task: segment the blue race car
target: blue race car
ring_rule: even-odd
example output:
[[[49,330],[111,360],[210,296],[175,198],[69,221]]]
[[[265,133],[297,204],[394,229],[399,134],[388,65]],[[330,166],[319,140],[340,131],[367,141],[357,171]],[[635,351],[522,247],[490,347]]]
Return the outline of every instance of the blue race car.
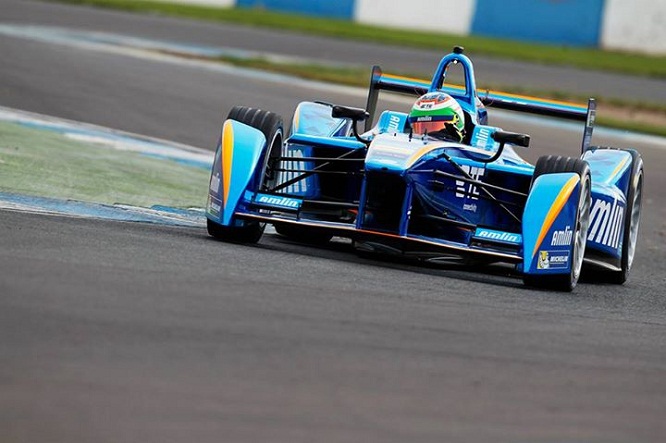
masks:
[[[626,282],[636,251],[644,176],[642,158],[636,150],[590,147],[596,109],[593,98],[584,106],[499,93],[477,91],[472,63],[459,46],[442,59],[430,83],[384,74],[378,66],[373,67],[366,110],[318,102],[299,103],[287,134],[280,115],[250,107],[234,107],[224,123],[211,174],[206,214],[209,235],[225,241],[256,243],[268,222],[281,234],[302,242],[323,243],[335,236],[351,238],[358,251],[393,254],[441,263],[507,263],[515,265],[526,285],[570,292],[576,285],[583,268],[598,280],[620,284]],[[517,155],[513,147],[529,147],[529,135],[507,132],[488,124],[487,106],[585,122],[581,157],[542,156],[534,167]],[[380,90],[420,96],[411,113],[383,111],[372,126]],[[447,75],[454,65],[463,73],[464,87],[448,84]],[[359,134],[358,123],[365,122],[364,132]]]

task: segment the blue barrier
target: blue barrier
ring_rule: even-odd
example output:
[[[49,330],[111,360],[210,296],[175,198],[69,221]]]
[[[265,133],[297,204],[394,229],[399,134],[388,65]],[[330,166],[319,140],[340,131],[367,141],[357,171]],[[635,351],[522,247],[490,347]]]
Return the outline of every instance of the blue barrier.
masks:
[[[659,20],[666,12],[666,0],[641,0],[639,9],[631,1],[611,0],[463,0],[461,10],[465,13],[455,17],[455,25],[444,25],[441,30],[463,35],[479,35],[519,41],[610,49],[633,50],[666,55],[666,29]],[[393,2],[389,0],[172,0],[187,3],[210,5],[214,3],[225,7],[234,6],[354,21],[376,25],[400,26],[417,30],[436,29],[425,26],[422,18],[424,13],[431,17],[446,17],[451,14],[451,0],[410,0],[406,2]]]
[[[519,40],[571,45],[597,47],[600,41],[601,22],[605,0],[477,0],[476,10],[472,23],[471,34]]]
[[[355,0],[318,1],[316,0],[237,0],[236,4],[240,7],[250,7],[263,8],[271,10],[324,17],[328,17],[353,20]]]

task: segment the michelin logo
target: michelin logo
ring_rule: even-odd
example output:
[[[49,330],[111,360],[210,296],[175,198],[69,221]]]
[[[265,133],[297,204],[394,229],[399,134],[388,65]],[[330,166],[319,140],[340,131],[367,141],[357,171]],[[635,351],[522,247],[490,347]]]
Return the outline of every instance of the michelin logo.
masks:
[[[568,252],[561,252],[539,251],[539,254],[537,264],[537,269],[543,270],[552,269],[556,269],[567,268],[569,264],[569,257],[570,257]]]
[[[285,197],[275,196],[271,195],[259,194],[256,201],[261,204],[283,208],[292,209],[299,209],[301,201],[296,199]]]
[[[539,251],[539,253],[537,265],[537,269],[549,269],[550,267],[550,262],[549,255],[548,251]]]
[[[570,246],[572,242],[573,234],[572,229],[571,231],[570,226],[566,226],[565,230],[561,231],[554,231],[551,242],[551,246]]]

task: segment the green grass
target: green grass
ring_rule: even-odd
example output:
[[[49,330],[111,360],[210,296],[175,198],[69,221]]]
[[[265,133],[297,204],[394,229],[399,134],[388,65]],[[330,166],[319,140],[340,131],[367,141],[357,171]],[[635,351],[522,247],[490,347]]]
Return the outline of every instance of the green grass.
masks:
[[[0,122],[0,191],[22,194],[105,204],[123,204],[148,208],[154,205],[185,208],[206,206],[208,171],[183,165],[174,161],[154,158],[134,152],[126,152],[74,140],[56,132],[34,129],[8,122]]]
[[[596,121],[597,125],[623,130],[629,130],[633,132],[637,132],[659,136],[666,137],[666,126],[660,125],[653,125],[634,121],[630,123],[625,120],[622,120],[610,117],[599,116]]]
[[[645,55],[615,51],[608,51],[552,45],[533,44],[502,39],[423,32],[364,25],[342,20],[327,19],[298,15],[271,12],[259,9],[219,8],[178,4],[141,0],[52,0],[66,3],[90,5],[146,13],[157,13],[166,15],[276,29],[362,41],[439,50],[443,53],[449,52],[454,45],[462,45],[466,47],[466,52],[472,54],[558,65],[568,65],[586,69],[610,71],[661,78],[666,78],[666,57]]]

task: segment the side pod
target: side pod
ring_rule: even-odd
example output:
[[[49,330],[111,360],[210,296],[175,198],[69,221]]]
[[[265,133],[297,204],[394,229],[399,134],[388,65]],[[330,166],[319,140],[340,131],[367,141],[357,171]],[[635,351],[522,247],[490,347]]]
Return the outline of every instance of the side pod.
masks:
[[[580,177],[577,173],[569,172],[548,174],[537,177],[532,186],[525,208],[523,216],[523,272],[528,275],[537,276],[557,275],[570,273],[573,260],[573,252],[577,222],[578,205],[581,189]]]
[[[206,215],[208,219],[222,226],[230,226],[234,224],[233,215],[242,203],[246,191],[254,192],[258,186],[261,178],[263,164],[262,160],[265,155],[266,139],[261,131],[234,120],[225,120],[216,152],[210,179]]]

